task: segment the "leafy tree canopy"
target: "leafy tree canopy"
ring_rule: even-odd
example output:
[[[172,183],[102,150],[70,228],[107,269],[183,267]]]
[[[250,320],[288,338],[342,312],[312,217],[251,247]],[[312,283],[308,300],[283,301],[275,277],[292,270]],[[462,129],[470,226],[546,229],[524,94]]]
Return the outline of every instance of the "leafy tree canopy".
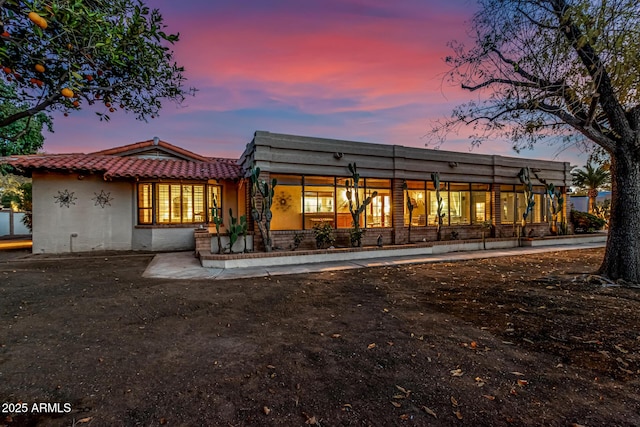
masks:
[[[473,22],[474,45],[469,47],[459,42],[450,43],[454,54],[445,59],[452,67],[449,77],[451,81],[471,91],[483,92],[487,97],[461,105],[455,109],[451,119],[434,128],[436,135],[443,136],[463,125],[473,128],[472,145],[497,137],[512,140],[515,149],[529,148],[541,139],[561,136],[566,143],[596,144],[611,154],[622,139],[632,137],[630,128],[640,122],[640,72],[640,42],[640,11],[636,0],[479,0],[480,12],[475,15]]]
[[[46,114],[41,112],[15,121],[3,127],[0,127],[0,156],[18,155],[35,153],[43,147],[44,138],[42,131],[45,125],[50,132],[52,123],[50,118]],[[0,117],[8,117],[29,108],[28,104],[19,99],[13,87],[6,84],[0,81]],[[3,165],[0,165],[0,176],[3,171]]]
[[[177,65],[169,46],[178,41],[180,35],[166,33],[162,15],[158,10],[148,8],[139,0],[0,0],[0,73],[5,82],[15,90],[21,111],[0,115],[0,129],[23,118],[33,116],[40,112],[58,110],[68,112],[90,104],[100,107],[96,112],[104,120],[109,120],[109,114],[119,110],[131,111],[137,119],[145,120],[158,114],[164,98],[181,103],[194,89],[186,88],[183,68]]]

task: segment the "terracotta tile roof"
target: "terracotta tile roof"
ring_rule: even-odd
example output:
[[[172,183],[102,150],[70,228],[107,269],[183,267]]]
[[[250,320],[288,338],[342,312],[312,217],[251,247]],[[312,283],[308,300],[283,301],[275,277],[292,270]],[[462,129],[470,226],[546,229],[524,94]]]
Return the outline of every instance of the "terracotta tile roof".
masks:
[[[151,149],[155,147],[158,147],[164,151],[172,152],[179,155],[198,161],[207,161],[211,159],[161,140],[157,140],[157,144],[154,140],[149,140],[112,148],[92,153],[90,154],[105,155],[125,155],[146,149]]]
[[[82,172],[103,174],[104,179],[123,178],[161,179],[191,179],[196,180],[219,179],[237,179],[242,176],[241,169],[234,159],[208,159],[204,161],[197,161],[166,159],[153,159],[100,154],[42,154],[40,155],[16,156],[3,159],[2,163],[7,163],[23,171],[44,170],[67,172]]]

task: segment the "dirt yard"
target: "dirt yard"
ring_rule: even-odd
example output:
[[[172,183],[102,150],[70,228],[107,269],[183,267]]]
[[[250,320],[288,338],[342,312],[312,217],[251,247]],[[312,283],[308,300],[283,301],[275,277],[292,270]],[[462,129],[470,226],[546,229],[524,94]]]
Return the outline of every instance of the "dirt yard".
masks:
[[[640,290],[604,286],[586,274],[597,267],[603,250],[582,250],[521,257],[285,276],[228,281],[173,281],[141,278],[152,255],[85,255],[63,259],[42,258],[21,253],[0,253],[0,426],[241,426],[245,425],[316,426],[640,426]]]

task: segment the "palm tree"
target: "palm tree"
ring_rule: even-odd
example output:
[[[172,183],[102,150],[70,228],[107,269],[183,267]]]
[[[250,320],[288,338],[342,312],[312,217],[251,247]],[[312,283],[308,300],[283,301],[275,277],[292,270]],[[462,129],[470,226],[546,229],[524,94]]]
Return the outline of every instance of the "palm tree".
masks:
[[[578,169],[572,171],[573,181],[573,185],[586,190],[589,198],[588,213],[595,213],[596,199],[598,195],[599,189],[611,182],[610,173],[608,165],[606,164],[596,167],[590,162],[585,165],[584,170]]]

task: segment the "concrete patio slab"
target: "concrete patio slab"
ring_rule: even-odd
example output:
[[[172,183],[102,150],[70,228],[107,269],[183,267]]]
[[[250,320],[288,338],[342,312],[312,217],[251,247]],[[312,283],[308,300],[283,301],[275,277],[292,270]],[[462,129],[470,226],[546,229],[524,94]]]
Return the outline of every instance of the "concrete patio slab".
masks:
[[[191,251],[187,252],[165,253],[156,255],[143,274],[144,277],[170,279],[201,279],[224,280],[292,274],[303,274],[317,272],[385,266],[442,262],[451,262],[467,260],[498,257],[527,255],[546,252],[596,248],[604,247],[605,242],[585,242],[577,244],[562,244],[537,247],[521,247],[504,249],[482,250],[425,255],[414,255],[366,259],[349,260],[345,259],[337,261],[290,265],[258,266],[250,266],[239,268],[206,268],[201,266],[199,261]]]

